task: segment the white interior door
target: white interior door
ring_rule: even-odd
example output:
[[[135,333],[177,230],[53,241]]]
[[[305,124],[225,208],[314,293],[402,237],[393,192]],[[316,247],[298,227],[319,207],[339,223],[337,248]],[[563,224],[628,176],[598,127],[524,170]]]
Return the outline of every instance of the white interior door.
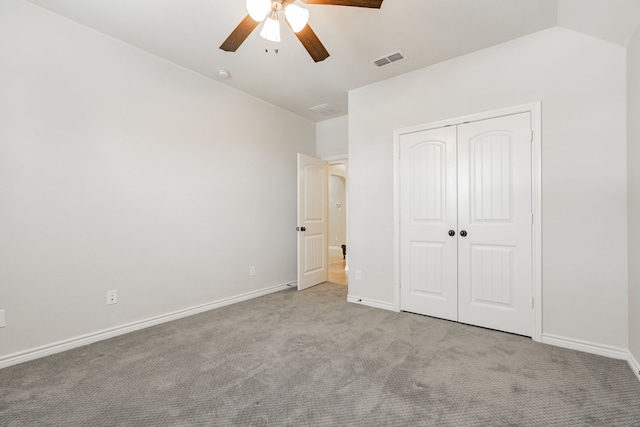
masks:
[[[298,290],[302,290],[326,281],[328,276],[328,248],[327,244],[328,226],[328,167],[327,162],[298,153],[298,224],[297,228],[298,240]]]
[[[459,194],[458,215],[458,265],[459,321],[509,332],[531,336],[533,331],[532,284],[532,223],[531,142],[532,138],[530,113],[523,113],[469,123],[458,126],[458,190]]]
[[[437,129],[400,135],[400,239],[401,309],[418,313],[529,336],[533,333],[532,284],[532,244],[531,123],[530,112]]]
[[[449,236],[449,230],[457,231],[456,127],[452,126],[443,128],[402,135],[400,139],[401,195],[400,217],[401,237],[400,245],[401,257],[401,310],[426,314],[450,320],[457,320],[457,245],[455,236]]]

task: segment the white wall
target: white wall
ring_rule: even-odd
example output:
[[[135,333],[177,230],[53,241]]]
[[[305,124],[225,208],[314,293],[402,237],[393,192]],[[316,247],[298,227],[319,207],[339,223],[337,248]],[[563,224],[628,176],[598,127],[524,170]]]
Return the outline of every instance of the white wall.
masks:
[[[638,24],[640,15],[640,2],[636,0],[558,0],[558,25],[562,27],[585,33],[616,44],[626,47]]]
[[[0,5],[0,267],[0,309],[6,310],[6,328],[0,328],[0,361],[8,355],[163,314],[283,284],[296,279],[296,152],[315,154],[315,124],[60,17],[21,0],[1,0]],[[106,290],[118,289],[119,304],[106,306]],[[250,278],[248,274],[250,265],[257,267],[257,276]]]
[[[542,101],[543,257],[543,333],[626,349],[627,338],[626,145],[626,53],[624,48],[569,30],[554,28],[349,92],[349,144],[350,178],[349,215],[350,270],[362,270],[362,280],[349,280],[350,296],[394,305],[394,189],[393,130],[399,128],[537,101]]]
[[[640,260],[640,166],[640,101],[640,26],[628,47],[628,130],[628,213],[629,235],[629,250],[628,254],[629,266],[629,348],[636,361],[640,361],[640,264],[637,260]]]
[[[329,175],[329,180],[328,184],[329,192],[329,246],[339,247],[343,244],[346,244],[346,183],[345,178],[335,175]]]
[[[316,157],[321,158],[327,158],[343,156],[347,154],[348,150],[348,116],[343,116],[318,122],[316,126]]]

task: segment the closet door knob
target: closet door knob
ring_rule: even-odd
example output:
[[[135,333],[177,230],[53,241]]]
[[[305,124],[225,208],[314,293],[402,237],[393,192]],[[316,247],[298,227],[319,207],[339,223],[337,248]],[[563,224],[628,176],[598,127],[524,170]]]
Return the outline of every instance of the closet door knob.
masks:
[[[466,237],[467,235],[467,231],[463,230],[462,231],[461,229],[460,234],[462,237]]]
[[[452,237],[455,236],[455,231],[453,230],[449,230],[448,233],[448,235]]]

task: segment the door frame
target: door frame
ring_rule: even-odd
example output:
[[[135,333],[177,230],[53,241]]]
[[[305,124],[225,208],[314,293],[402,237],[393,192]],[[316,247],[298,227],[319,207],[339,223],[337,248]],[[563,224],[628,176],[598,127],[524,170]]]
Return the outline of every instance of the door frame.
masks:
[[[487,119],[527,112],[531,114],[532,138],[532,208],[533,212],[532,243],[532,272],[533,318],[532,339],[541,343],[542,337],[542,207],[541,129],[541,101],[478,113],[394,130],[393,141],[394,171],[394,311],[400,311],[400,285],[401,281],[400,272],[400,136],[406,134]]]

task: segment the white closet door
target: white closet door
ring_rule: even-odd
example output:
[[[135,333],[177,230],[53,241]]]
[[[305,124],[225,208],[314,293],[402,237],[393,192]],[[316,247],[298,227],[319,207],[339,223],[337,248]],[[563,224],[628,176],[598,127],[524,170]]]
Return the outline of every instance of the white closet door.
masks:
[[[533,327],[532,292],[532,251],[531,134],[530,112],[458,125],[458,302],[458,318],[460,322],[531,336]]]
[[[449,236],[449,230],[457,231],[456,184],[456,128],[454,126],[402,135],[400,139],[401,187],[400,204],[401,228],[401,310],[429,315],[457,321],[457,257],[456,236]]]
[[[400,251],[401,310],[418,313],[528,336],[533,333],[532,284],[532,260],[531,123],[530,112],[511,115],[454,126],[400,135]]]

